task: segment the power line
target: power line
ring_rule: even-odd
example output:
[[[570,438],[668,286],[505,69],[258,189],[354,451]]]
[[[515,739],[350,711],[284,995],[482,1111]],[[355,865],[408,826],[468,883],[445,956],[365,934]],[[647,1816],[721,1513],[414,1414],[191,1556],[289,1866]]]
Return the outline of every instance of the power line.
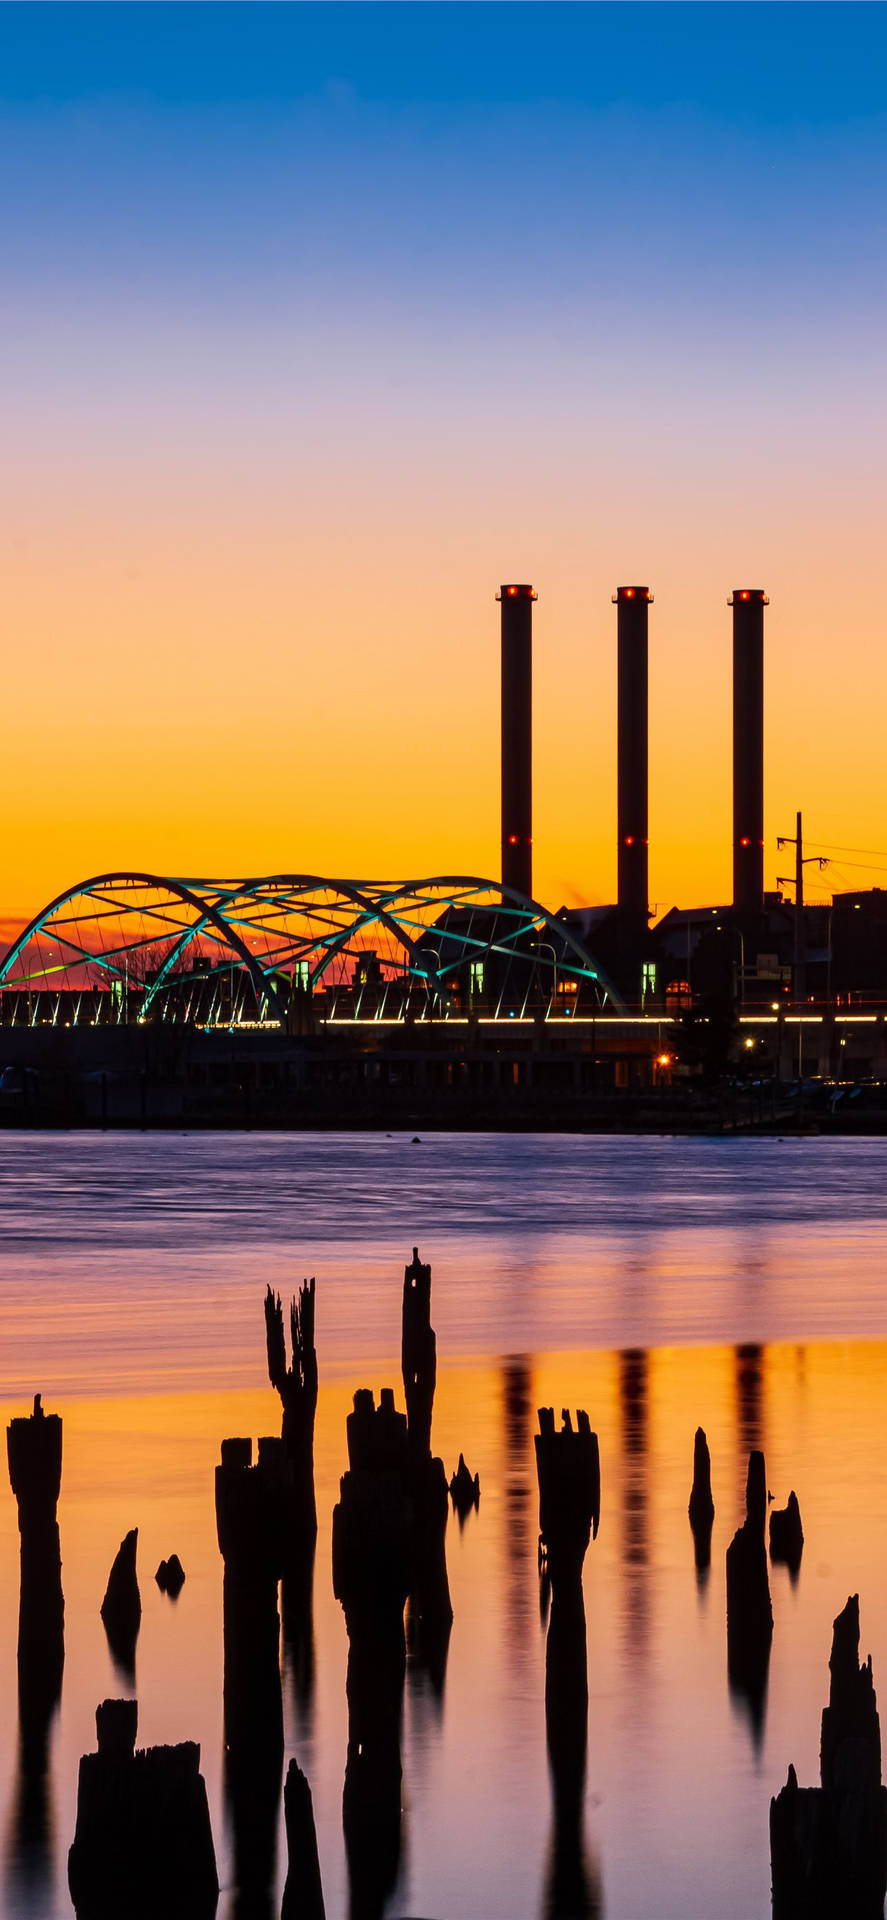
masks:
[[[887,867],[859,861],[846,860],[839,862],[838,871],[850,869],[870,872],[878,872],[882,873],[887,872]]]
[[[846,846],[837,843],[815,842],[808,838],[806,844],[838,852],[852,853],[873,854],[875,858],[887,860],[887,849],[870,849]]]

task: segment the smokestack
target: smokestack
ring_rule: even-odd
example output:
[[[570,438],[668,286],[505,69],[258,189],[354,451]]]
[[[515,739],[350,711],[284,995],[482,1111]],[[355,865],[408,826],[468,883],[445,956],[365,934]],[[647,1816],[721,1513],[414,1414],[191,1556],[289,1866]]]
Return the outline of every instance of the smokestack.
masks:
[[[765,591],[758,589],[734,589],[730,602],[733,610],[733,902],[736,912],[759,915],[763,910],[763,649],[764,607],[769,603]]]
[[[618,906],[641,920],[646,929],[648,916],[648,609],[653,595],[645,586],[622,586],[614,596],[617,612],[618,689],[617,696],[618,765]]]
[[[503,885],[532,898],[532,605],[537,596],[529,584],[503,584],[500,589],[501,613],[501,751],[502,785],[501,821]]]

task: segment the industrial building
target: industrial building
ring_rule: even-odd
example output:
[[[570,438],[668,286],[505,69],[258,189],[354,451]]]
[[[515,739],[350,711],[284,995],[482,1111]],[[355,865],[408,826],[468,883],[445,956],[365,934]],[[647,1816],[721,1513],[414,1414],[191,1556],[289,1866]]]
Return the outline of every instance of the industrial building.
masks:
[[[672,1083],[720,1068],[773,1076],[887,1076],[887,892],[836,894],[831,906],[803,905],[802,819],[796,824],[796,903],[764,888],[764,590],[738,587],[731,595],[733,668],[733,901],[670,910],[651,927],[648,879],[648,646],[652,593],[646,585],[623,585],[614,593],[617,660],[617,899],[607,907],[544,906],[533,898],[532,667],[535,590],[527,583],[505,583],[500,590],[501,698],[501,877],[447,876],[388,883],[297,874],[217,881],[135,873],[101,875],[67,888],[28,925],[0,962],[0,1028],[10,1071],[77,1032],[77,1058],[108,1051],[110,1030],[221,1036],[285,1061],[297,1080],[341,1070],[384,1072],[416,1085],[454,1078],[499,1087],[551,1083],[581,1091]]]

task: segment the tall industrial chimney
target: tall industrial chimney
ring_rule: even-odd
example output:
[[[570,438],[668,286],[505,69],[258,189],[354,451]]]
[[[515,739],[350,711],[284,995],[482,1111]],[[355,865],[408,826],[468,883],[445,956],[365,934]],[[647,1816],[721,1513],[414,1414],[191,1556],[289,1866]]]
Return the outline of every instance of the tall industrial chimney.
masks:
[[[617,612],[618,687],[617,696],[618,770],[618,858],[618,907],[641,920],[645,929],[649,918],[648,879],[648,609],[653,595],[645,586],[622,586],[614,596]]]
[[[730,602],[733,610],[733,905],[738,913],[759,914],[763,911],[763,647],[764,609],[769,600],[762,589],[734,589]]]
[[[537,597],[530,584],[503,584],[500,589],[501,613],[501,745],[502,787],[501,820],[503,885],[532,898],[532,604]]]

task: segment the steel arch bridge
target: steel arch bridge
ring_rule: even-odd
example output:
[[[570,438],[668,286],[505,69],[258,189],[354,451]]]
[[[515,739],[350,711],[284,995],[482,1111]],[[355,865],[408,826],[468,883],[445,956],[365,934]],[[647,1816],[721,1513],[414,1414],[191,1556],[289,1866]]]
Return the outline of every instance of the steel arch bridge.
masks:
[[[314,1015],[324,1020],[401,1022],[414,1017],[449,1019],[472,1013],[495,1019],[530,1013],[553,1017],[622,1006],[619,995],[573,928],[538,903],[490,879],[448,876],[390,883],[287,874],[222,882],[121,871],[78,882],[51,902],[28,925],[0,961],[0,1019],[5,1024],[103,1024],[171,1020],[203,1026],[277,1025],[303,1032]]]

